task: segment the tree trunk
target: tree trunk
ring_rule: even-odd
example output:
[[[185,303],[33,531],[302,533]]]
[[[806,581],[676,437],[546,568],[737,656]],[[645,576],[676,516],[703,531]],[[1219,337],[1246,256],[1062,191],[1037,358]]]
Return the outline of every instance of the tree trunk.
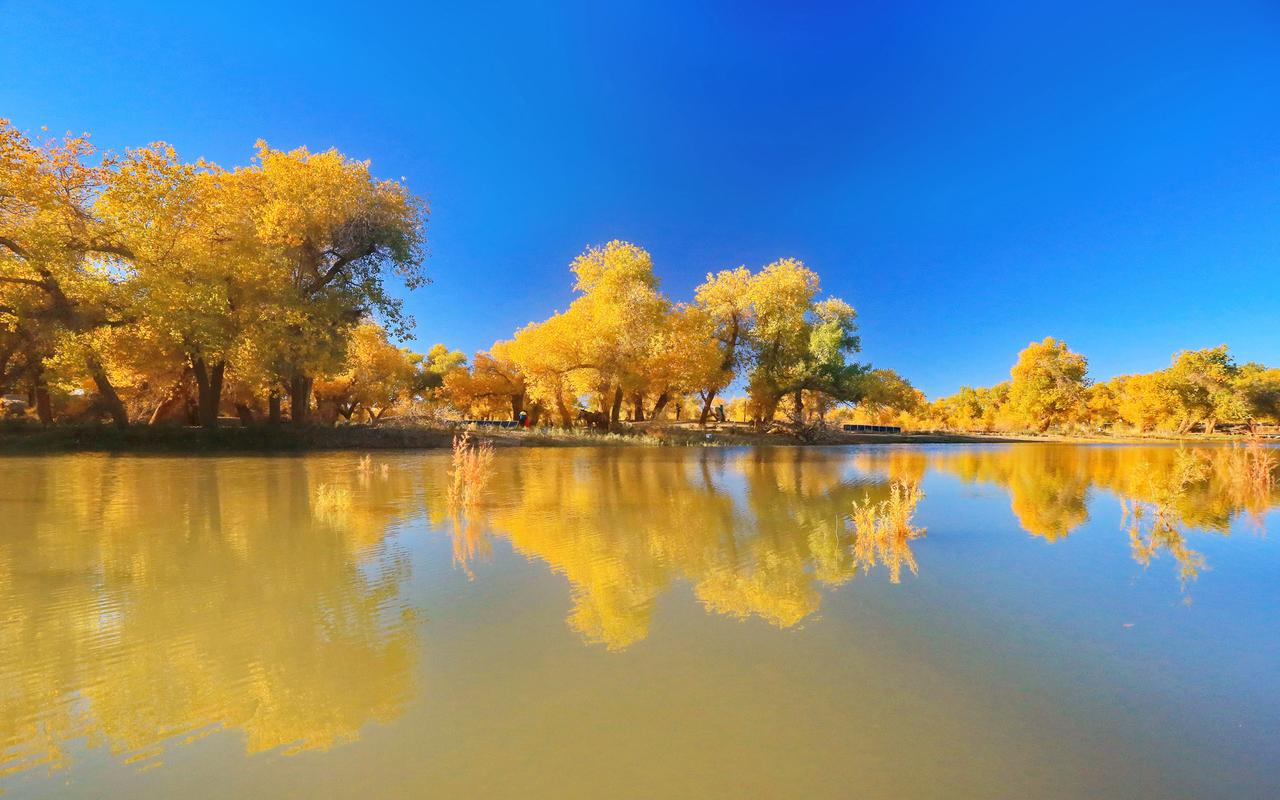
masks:
[[[207,427],[217,427],[225,374],[226,362],[221,360],[212,367],[210,374],[210,387],[208,395],[207,410],[203,416],[207,419]]]
[[[775,417],[780,399],[774,395],[770,395],[761,401],[758,424],[765,425],[772,423]]]
[[[611,427],[618,422],[624,396],[623,389],[619,383],[615,390],[611,407],[607,419],[607,423],[606,427]]]
[[[174,407],[181,403],[185,404],[185,393],[186,373],[184,372],[173,384],[157,406],[148,420],[148,425],[155,425],[172,420]]]
[[[655,420],[659,418],[661,414],[670,400],[670,396],[668,392],[662,392],[656,399],[653,411],[650,418]]]
[[[700,426],[705,427],[710,414],[711,407],[717,394],[718,390],[713,389],[705,395],[703,407],[700,414],[699,421]]]
[[[609,396],[607,387],[600,389],[598,395],[599,411],[597,416],[587,418],[588,424],[598,430],[607,430],[609,427],[610,414],[611,410]]]
[[[101,402],[117,427],[122,428],[128,427],[129,421],[127,411],[118,393],[112,384],[102,364],[96,355],[90,355],[86,360],[86,366],[100,395]]]
[[[198,388],[197,397],[199,425],[211,429],[217,428],[221,394],[225,369],[225,361],[219,361],[210,369],[202,357],[198,357],[191,362]]]
[[[633,393],[632,400],[634,421],[639,422],[644,421],[644,415],[643,394],[637,391]]]
[[[273,390],[269,393],[268,400],[268,420],[270,425],[279,425],[281,422],[281,397],[278,390]]]
[[[1210,417],[1204,422],[1204,434],[1210,435],[1214,433],[1216,429],[1216,418]]]
[[[306,425],[308,420],[312,382],[312,378],[301,373],[295,373],[291,378],[289,388],[291,419],[293,425]]]
[[[520,412],[524,409],[524,394],[522,393],[510,395],[511,408],[513,421],[518,421]]]
[[[795,414],[796,425],[804,425],[804,415],[803,390],[796,390],[794,394]]]
[[[253,410],[247,405],[242,403],[238,403],[234,405],[242,426],[245,428],[254,426],[256,421]]]
[[[740,320],[735,312],[731,319],[729,336],[726,342],[721,366],[721,370],[726,387],[732,380],[734,367],[736,360],[736,349],[740,331]],[[713,388],[704,396],[704,403],[699,418],[700,427],[706,427],[713,403],[718,394],[720,388]]]
[[[38,418],[42,425],[49,425],[53,423],[53,417],[50,397],[42,365],[37,363],[35,375],[33,380],[34,388],[35,404]]]

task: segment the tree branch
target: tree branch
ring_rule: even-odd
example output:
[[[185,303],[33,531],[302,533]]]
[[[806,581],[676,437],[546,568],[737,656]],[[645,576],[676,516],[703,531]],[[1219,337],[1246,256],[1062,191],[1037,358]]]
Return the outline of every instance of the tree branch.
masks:
[[[6,283],[30,286],[47,291],[50,289],[45,282],[40,280],[25,278],[0,276],[0,283]]]
[[[376,245],[369,244],[355,252],[338,257],[329,269],[312,281],[304,290],[305,294],[310,295],[323,288],[335,278],[342,270],[355,261],[373,254],[376,250]]]
[[[26,260],[27,256],[25,249],[14,240],[9,237],[0,236],[0,244],[8,249],[16,255]]]
[[[86,249],[95,252],[108,254],[132,260],[136,258],[132,250],[126,246],[108,242],[94,241],[86,244]]]

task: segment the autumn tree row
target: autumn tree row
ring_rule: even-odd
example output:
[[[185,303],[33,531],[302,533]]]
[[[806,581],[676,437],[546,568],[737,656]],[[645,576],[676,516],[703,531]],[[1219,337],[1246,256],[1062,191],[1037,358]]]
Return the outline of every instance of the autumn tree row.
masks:
[[[1280,370],[1255,363],[1237,364],[1226,346],[1177,353],[1168,368],[1149,373],[1120,376],[1104,382],[1089,381],[1087,359],[1051,337],[1031,344],[1019,354],[1009,381],[983,388],[964,387],[956,394],[936,400],[920,412],[919,426],[961,430],[1092,430],[1127,429],[1138,433],[1157,431],[1183,434],[1196,429],[1212,434],[1220,423],[1280,424]]]
[[[426,206],[399,183],[373,178],[367,165],[336,152],[278,151],[260,142],[251,165],[229,169],[204,161],[182,162],[166,144],[152,144],[117,156],[98,154],[85,135],[38,142],[0,119],[0,394],[28,387],[43,421],[53,418],[51,395],[90,398],[87,413],[101,412],[123,426],[153,404],[152,419],[191,398],[200,424],[215,426],[221,405],[229,400],[246,420],[260,413],[279,420],[282,397],[288,397],[293,421],[307,421],[316,376],[330,376],[330,388],[350,406],[359,391],[371,408],[394,401],[370,386],[370,374],[356,375],[347,357],[352,345],[388,368],[389,350],[401,353],[399,368],[419,373],[398,384],[411,392],[414,381],[437,381],[457,360],[433,364],[393,348],[382,331],[358,326],[375,313],[393,333],[402,333],[408,322],[386,284],[391,275],[412,289],[426,281],[421,267]]]
[[[233,407],[245,422],[282,419],[284,399],[293,422],[306,422],[318,407],[325,417],[378,419],[391,409],[430,402],[463,415],[526,414],[566,426],[586,420],[605,428],[623,418],[646,420],[694,401],[704,423],[730,386],[746,386],[757,420],[772,420],[784,400],[793,419],[871,395],[883,375],[851,360],[859,348],[853,308],[839,299],[822,297],[817,274],[794,259],[781,259],[753,273],[744,267],[709,275],[690,302],[674,302],[662,293],[649,253],[623,241],[589,249],[572,263],[576,296],[564,312],[525,327],[466,365],[463,356],[440,345],[420,356],[392,345],[410,323],[387,283],[393,277],[410,289],[421,284],[426,206],[397,182],[374,179],[367,165],[334,152],[278,151],[260,142],[250,165],[227,169],[206,161],[184,162],[162,142],[115,155],[98,153],[85,135],[37,141],[0,119],[0,393],[26,391],[40,418],[105,416],[122,426],[134,420],[185,419],[214,427],[223,408]]]
[[[625,417],[637,421],[661,417],[693,398],[703,424],[729,387],[744,384],[759,421],[773,421],[781,406],[793,420],[804,421],[807,405],[857,402],[882,374],[852,360],[859,348],[854,309],[840,298],[822,297],[818,275],[796,259],[780,259],[753,273],[744,266],[707,275],[690,302],[674,302],[662,293],[650,254],[632,243],[616,241],[586,250],[572,262],[575,297],[566,310],[527,326],[475,356],[469,368],[454,369],[444,377],[444,393],[451,404],[474,416],[529,415],[567,426],[583,419],[605,428]]]

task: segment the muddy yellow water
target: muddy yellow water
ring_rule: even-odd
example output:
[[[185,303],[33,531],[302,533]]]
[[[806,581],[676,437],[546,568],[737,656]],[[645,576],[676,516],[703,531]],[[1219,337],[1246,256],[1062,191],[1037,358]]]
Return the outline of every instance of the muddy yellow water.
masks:
[[[822,449],[565,449],[498,452],[473,505],[449,506],[449,453],[202,458],[63,456],[0,459],[0,793],[7,797],[485,797],[1184,798],[1280,797],[1280,530],[1280,493],[1250,480],[1240,452],[1226,448],[1009,445]]]

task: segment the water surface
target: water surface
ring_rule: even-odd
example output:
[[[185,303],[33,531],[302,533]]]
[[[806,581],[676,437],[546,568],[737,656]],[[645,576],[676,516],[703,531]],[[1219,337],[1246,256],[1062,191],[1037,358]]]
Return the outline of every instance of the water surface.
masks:
[[[455,513],[446,504],[448,453],[199,458],[82,455],[0,459],[0,791],[7,797],[1242,797],[1280,797],[1280,583],[1278,493],[1257,493],[1237,479],[1229,448],[1039,445],[719,449],[558,449],[501,451],[479,507]],[[920,535],[862,549],[849,519],[855,504],[885,500],[894,481],[925,492],[911,520]]]

